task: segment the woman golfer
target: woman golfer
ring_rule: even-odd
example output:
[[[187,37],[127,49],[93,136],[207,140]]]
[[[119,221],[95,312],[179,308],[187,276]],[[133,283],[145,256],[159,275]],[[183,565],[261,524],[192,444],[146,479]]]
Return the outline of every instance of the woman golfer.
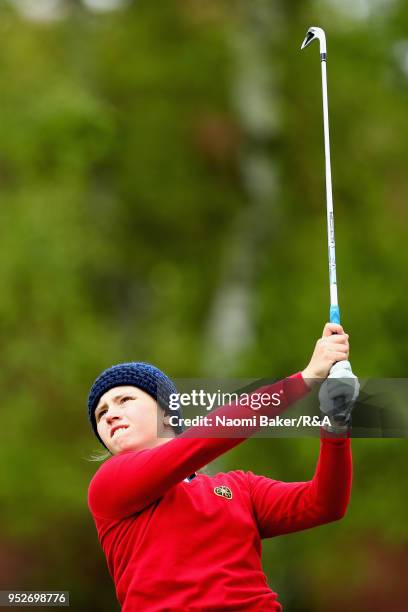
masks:
[[[268,586],[261,564],[261,539],[310,528],[340,519],[345,513],[349,500],[351,484],[351,452],[348,431],[352,403],[355,399],[358,383],[347,360],[349,352],[348,336],[340,325],[327,324],[315,348],[309,364],[303,371],[259,390],[279,399],[279,410],[275,403],[255,411],[259,415],[274,415],[307,394],[316,379],[326,379],[334,363],[338,375],[333,386],[327,384],[334,374],[322,385],[319,396],[322,410],[330,415],[330,426],[322,430],[319,460],[311,481],[286,483],[239,470],[209,476],[196,471],[252,434],[258,426],[238,427],[239,437],[216,426],[193,427],[181,433],[169,409],[169,396],[177,391],[172,382],[158,369],[148,364],[132,362],[111,367],[97,378],[90,391],[88,402],[89,417],[95,434],[112,455],[97,471],[90,484],[88,502],[116,589],[117,598],[125,612],[201,611],[219,610],[276,611],[282,610],[275,593]],[[220,408],[209,414],[238,419],[256,413],[250,406],[234,403]],[[334,399],[340,395],[346,400],[340,408]]]

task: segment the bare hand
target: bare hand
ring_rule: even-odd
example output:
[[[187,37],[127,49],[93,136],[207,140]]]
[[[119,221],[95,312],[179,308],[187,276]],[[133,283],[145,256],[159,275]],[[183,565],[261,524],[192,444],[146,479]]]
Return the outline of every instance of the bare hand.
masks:
[[[349,356],[349,336],[344,331],[342,325],[331,323],[327,323],[324,328],[322,336],[316,343],[314,351],[308,366],[303,370],[302,375],[308,385],[312,387],[314,383],[320,382],[327,377],[333,364],[339,361],[347,360]]]

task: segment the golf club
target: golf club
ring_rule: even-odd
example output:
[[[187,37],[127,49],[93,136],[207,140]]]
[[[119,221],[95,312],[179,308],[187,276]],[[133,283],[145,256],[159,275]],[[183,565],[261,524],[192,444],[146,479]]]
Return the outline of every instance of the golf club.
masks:
[[[322,28],[313,26],[309,28],[301,47],[301,51],[308,46],[315,40],[319,40],[321,65],[322,85],[323,115],[324,137],[325,161],[326,195],[327,223],[328,249],[329,276],[330,290],[330,301],[329,322],[340,324],[340,312],[338,302],[336,268],[335,239],[333,201],[330,150],[329,119],[328,112],[327,73],[326,69],[327,59],[327,54],[326,35]],[[344,398],[341,396],[335,398],[334,402],[336,410],[344,404]]]
[[[323,113],[324,135],[325,159],[326,193],[327,223],[328,243],[329,276],[330,286],[330,309],[329,318],[330,322],[340,324],[340,313],[338,304],[336,266],[335,243],[333,202],[332,187],[329,126],[328,109],[327,78],[326,68],[327,58],[326,38],[324,30],[318,27],[310,27],[302,44],[301,49],[305,48],[315,40],[319,40],[321,65],[322,83]]]

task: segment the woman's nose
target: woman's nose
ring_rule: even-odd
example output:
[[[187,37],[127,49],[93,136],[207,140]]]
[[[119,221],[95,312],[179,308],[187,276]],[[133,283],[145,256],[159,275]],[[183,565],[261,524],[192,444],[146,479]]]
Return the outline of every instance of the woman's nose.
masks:
[[[115,420],[119,418],[119,415],[114,411],[116,410],[111,410],[107,412],[107,417],[106,419],[108,423],[110,423]]]

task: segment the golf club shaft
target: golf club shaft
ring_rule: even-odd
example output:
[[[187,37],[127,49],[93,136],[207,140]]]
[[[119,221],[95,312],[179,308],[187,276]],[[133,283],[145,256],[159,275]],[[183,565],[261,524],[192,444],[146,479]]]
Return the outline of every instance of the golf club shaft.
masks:
[[[327,222],[328,248],[329,277],[330,287],[330,313],[329,318],[330,322],[340,324],[340,315],[338,303],[336,269],[335,241],[332,184],[331,169],[330,140],[328,110],[327,75],[326,62],[326,57],[325,53],[321,60],[322,86],[323,110],[324,136],[325,160],[326,194]]]
[[[330,290],[330,311],[329,318],[330,322],[340,324],[340,313],[338,303],[337,287],[336,268],[335,241],[333,200],[332,187],[331,163],[328,106],[327,77],[326,53],[321,58],[322,89],[323,109],[324,137],[325,159],[326,195],[327,221],[328,249],[329,274]],[[336,411],[344,405],[344,397],[340,396],[334,399],[334,404]]]

